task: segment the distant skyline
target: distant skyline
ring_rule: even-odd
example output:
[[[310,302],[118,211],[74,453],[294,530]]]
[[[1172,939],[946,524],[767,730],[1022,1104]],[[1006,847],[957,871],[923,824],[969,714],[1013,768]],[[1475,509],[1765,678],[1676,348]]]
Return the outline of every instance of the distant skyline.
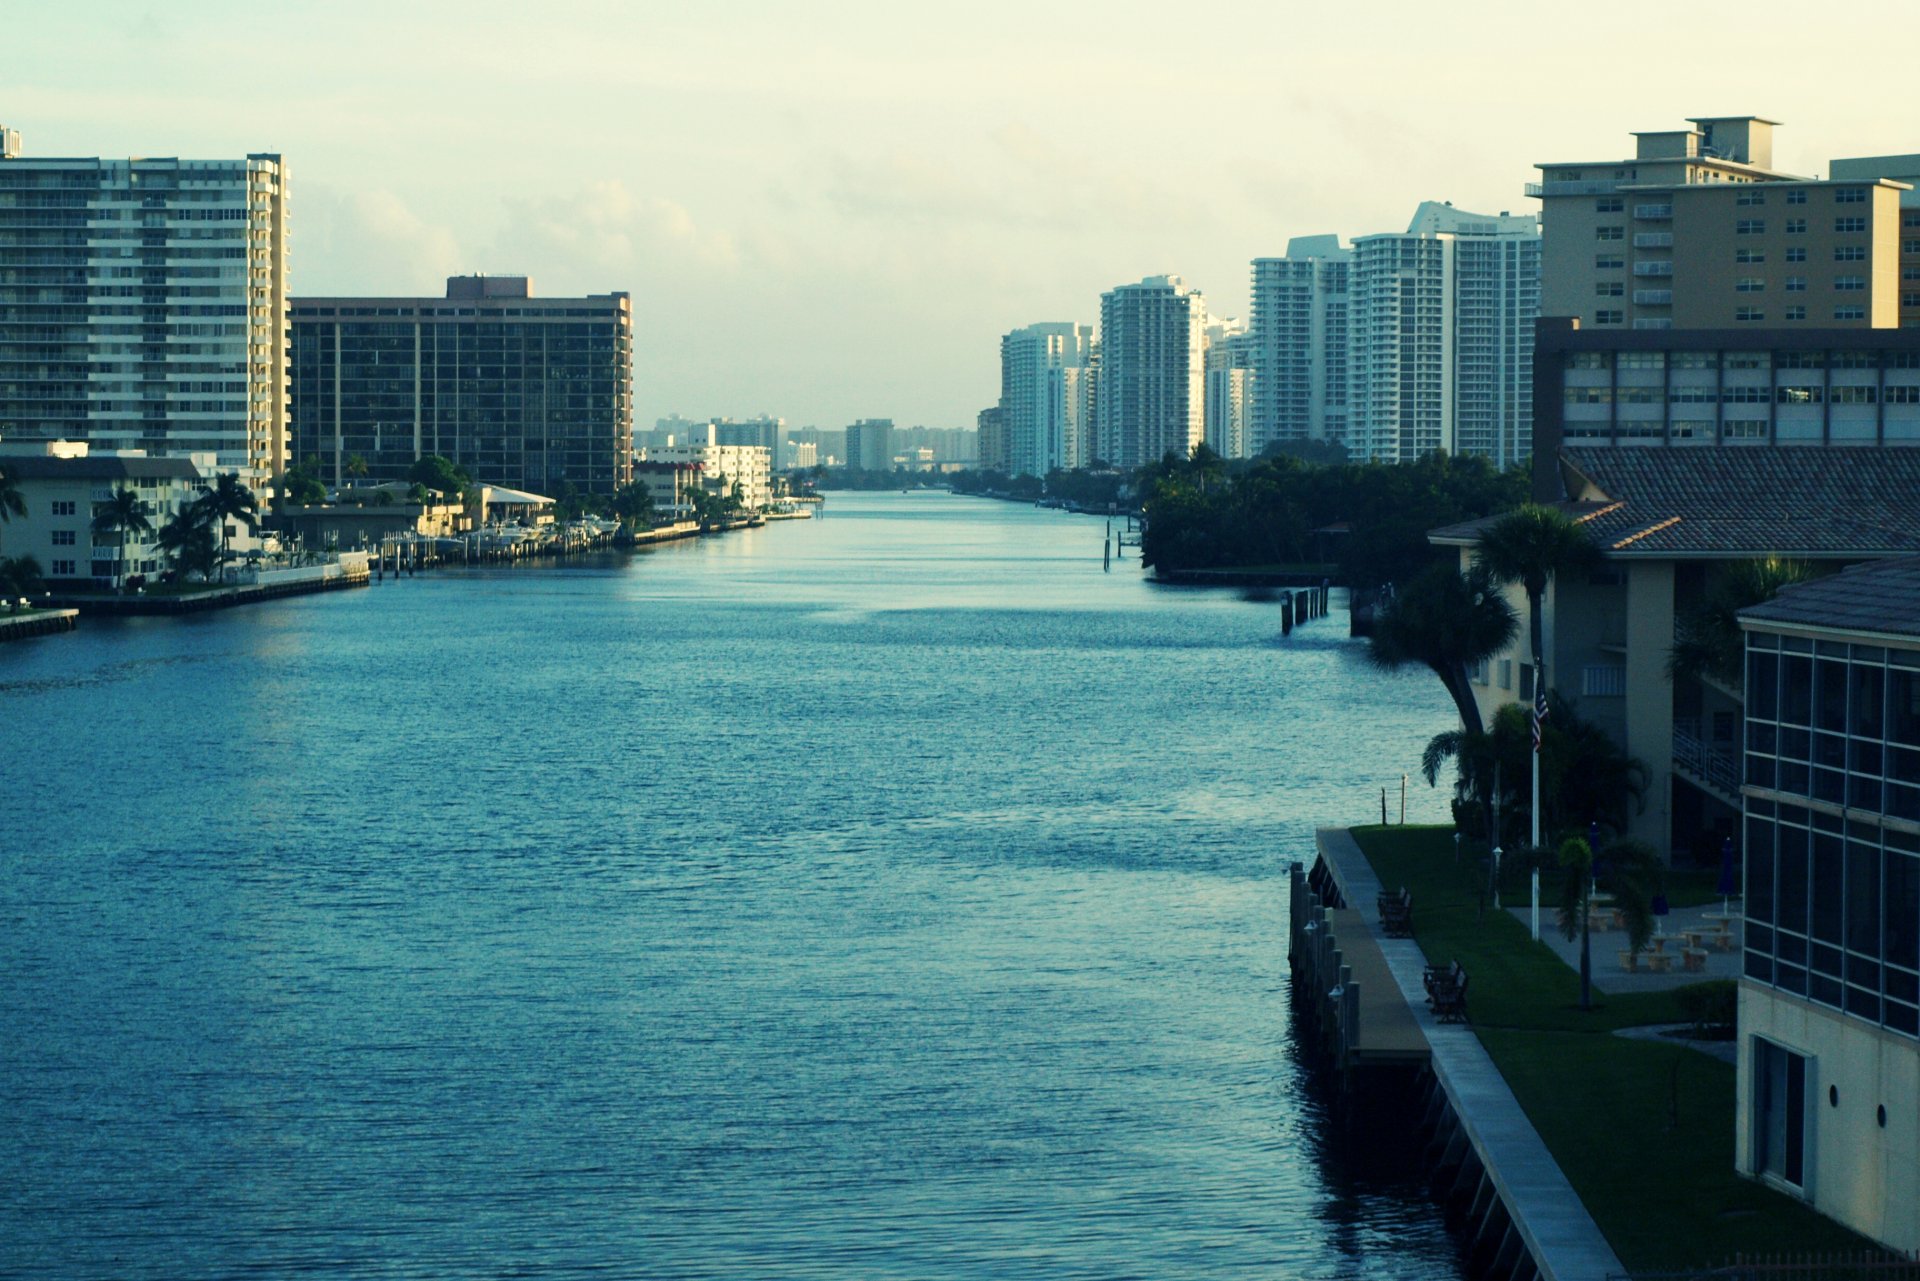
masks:
[[[450,273],[528,274],[547,296],[625,289],[635,296],[635,424],[671,414],[780,417],[834,429],[863,417],[959,428],[999,394],[999,336],[1033,322],[1095,320],[1101,291],[1154,274],[1179,274],[1206,294],[1210,314],[1246,318],[1249,260],[1282,253],[1293,235],[1397,231],[1426,198],[1481,212],[1538,212],[1521,193],[1536,161],[1619,158],[1633,130],[1674,128],[1688,115],[1754,113],[1783,121],[1776,166],[1812,175],[1837,156],[1920,151],[1900,60],[1920,25],[1909,5],[1874,1],[1834,12],[1848,38],[1824,39],[1803,5],[1493,4],[1471,13],[1400,2],[1299,12],[1230,2],[1173,22],[1162,4],[1022,6],[994,0],[935,15],[897,4],[655,4],[341,3],[295,10],[220,0],[94,3],[10,12],[0,65],[0,123],[22,131],[27,155],[222,157],[279,151],[291,167],[295,294],[438,294]]]

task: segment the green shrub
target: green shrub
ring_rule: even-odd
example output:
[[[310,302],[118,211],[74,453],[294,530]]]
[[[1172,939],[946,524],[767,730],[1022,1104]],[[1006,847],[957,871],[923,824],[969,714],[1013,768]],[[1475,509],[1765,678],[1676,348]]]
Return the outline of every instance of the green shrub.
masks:
[[[1675,990],[1673,994],[1684,1017],[1698,1028],[1723,1027],[1732,1028],[1736,1017],[1736,983],[1731,980],[1711,980],[1685,986]]]

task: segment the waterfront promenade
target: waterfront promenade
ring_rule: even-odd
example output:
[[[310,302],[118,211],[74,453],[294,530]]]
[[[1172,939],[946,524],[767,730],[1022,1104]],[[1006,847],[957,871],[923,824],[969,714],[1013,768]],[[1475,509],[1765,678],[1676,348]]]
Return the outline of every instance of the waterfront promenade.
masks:
[[[1383,888],[1365,856],[1346,829],[1320,829],[1316,838],[1318,853],[1335,878],[1351,909],[1368,925],[1398,989],[1428,1045],[1431,1067],[1542,1277],[1552,1281],[1597,1281],[1625,1269],[1546,1147],[1470,1025],[1438,1023],[1425,1001],[1423,975],[1427,960],[1415,939],[1389,939],[1381,934],[1376,899]]]

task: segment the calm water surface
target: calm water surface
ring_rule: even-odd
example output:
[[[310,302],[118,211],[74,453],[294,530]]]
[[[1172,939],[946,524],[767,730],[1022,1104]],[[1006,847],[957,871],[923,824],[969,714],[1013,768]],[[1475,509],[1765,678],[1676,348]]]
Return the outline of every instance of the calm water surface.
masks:
[[[1284,859],[1306,855],[1315,823],[1365,821],[1451,712],[1432,678],[1372,673],[1336,617],[1280,638],[1277,605],[1145,585],[1132,564],[1101,573],[1100,521],[945,495],[836,496],[825,518],[566,568],[453,573],[184,620],[89,621],[79,634],[0,646],[5,812],[0,840],[0,1275],[34,1277],[595,1275],[739,1278],[1458,1277],[1457,1253],[1415,1187],[1363,1169],[1329,1135],[1288,1024]],[[1411,817],[1439,818],[1445,805],[1416,779]]]

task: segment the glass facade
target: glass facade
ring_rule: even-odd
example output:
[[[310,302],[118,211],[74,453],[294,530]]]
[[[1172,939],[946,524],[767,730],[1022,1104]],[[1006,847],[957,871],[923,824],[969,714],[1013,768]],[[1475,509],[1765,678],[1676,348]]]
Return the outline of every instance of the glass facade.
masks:
[[[369,483],[400,481],[418,457],[438,453],[466,467],[479,481],[557,495],[569,485],[583,492],[608,493],[631,478],[631,319],[625,294],[578,300],[518,299],[508,306],[498,302],[386,300],[295,302],[293,329],[294,453],[299,460],[319,457],[324,481],[345,482],[347,459],[365,459]]]
[[[1920,651],[1752,631],[1748,637],[1746,688],[1746,904],[1745,973],[1749,978],[1910,1036],[1920,1035],[1920,745]]]

